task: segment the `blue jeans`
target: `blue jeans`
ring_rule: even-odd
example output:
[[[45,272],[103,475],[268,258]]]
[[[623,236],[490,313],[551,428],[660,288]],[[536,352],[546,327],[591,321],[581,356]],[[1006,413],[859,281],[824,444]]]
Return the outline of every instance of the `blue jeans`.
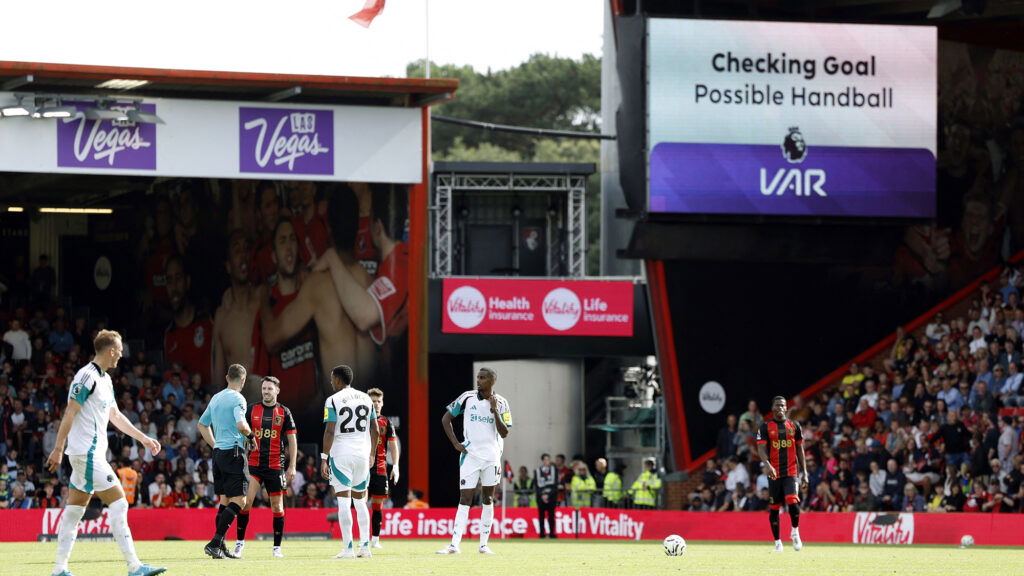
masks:
[[[965,462],[969,463],[970,459],[970,456],[968,452],[962,452],[958,453],[947,453],[946,456],[947,462],[947,466],[955,466],[955,469],[959,471],[961,464]]]

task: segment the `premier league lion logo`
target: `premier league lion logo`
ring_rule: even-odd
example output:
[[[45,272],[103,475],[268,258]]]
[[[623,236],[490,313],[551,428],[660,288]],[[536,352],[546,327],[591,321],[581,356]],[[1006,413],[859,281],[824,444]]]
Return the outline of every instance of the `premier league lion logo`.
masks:
[[[790,127],[788,135],[785,138],[782,145],[782,151],[783,155],[789,163],[800,163],[805,159],[807,152],[807,146],[803,136],[798,127]]]

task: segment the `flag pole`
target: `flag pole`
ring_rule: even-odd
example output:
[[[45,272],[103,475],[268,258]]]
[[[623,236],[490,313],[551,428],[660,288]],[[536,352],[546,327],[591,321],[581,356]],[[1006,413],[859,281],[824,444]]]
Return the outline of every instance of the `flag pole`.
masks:
[[[429,31],[429,0],[424,0],[425,12],[425,78],[430,80],[431,76],[430,50]]]

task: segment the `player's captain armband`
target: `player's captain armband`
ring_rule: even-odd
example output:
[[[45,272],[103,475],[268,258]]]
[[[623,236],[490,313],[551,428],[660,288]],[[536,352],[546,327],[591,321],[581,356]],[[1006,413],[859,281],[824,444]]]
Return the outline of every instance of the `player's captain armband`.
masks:
[[[512,420],[510,412],[506,412],[501,415],[503,421],[506,426],[511,426],[512,424]]]
[[[337,415],[335,410],[331,407],[324,407],[324,422],[335,422],[337,419]]]

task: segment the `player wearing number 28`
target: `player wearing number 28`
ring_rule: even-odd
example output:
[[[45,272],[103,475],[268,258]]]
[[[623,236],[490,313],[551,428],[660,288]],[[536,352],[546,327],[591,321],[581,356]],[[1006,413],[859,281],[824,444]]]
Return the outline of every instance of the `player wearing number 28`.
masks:
[[[460,501],[453,528],[452,540],[449,546],[439,551],[438,554],[458,554],[462,535],[467,525],[469,510],[475,495],[478,480],[482,487],[482,510],[480,526],[480,543],[478,551],[482,554],[492,554],[488,542],[494,513],[493,493],[500,479],[500,464],[504,440],[513,424],[508,401],[492,391],[498,376],[494,370],[482,367],[478,372],[476,390],[466,391],[448,406],[441,422],[446,434],[453,446],[460,454]],[[459,416],[463,416],[464,441],[459,443],[452,426],[452,419]]]
[[[370,557],[370,517],[366,499],[372,448],[378,443],[379,431],[377,417],[370,397],[365,393],[351,387],[354,377],[352,369],[345,365],[339,365],[331,371],[331,380],[335,393],[326,400],[324,412],[325,427],[321,457],[321,475],[329,480],[336,496],[339,508],[338,518],[344,547],[336,558],[351,558],[356,556],[353,546],[351,507],[355,507],[361,545],[358,552],[359,557]]]

